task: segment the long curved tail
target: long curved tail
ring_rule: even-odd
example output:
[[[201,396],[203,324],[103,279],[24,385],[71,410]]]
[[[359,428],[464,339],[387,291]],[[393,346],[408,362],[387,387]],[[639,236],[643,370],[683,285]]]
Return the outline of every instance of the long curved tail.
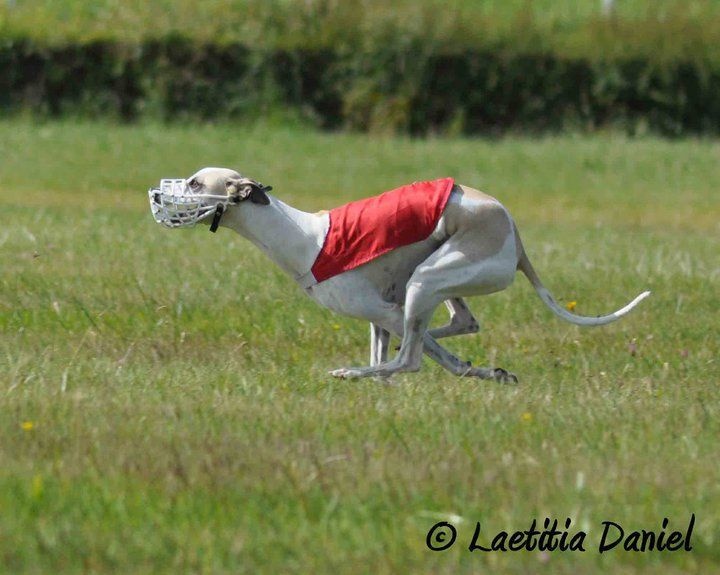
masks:
[[[554,314],[563,319],[574,324],[585,326],[597,326],[610,323],[620,318],[636,307],[638,303],[650,295],[651,291],[645,291],[639,295],[629,303],[620,309],[610,314],[596,317],[590,317],[573,314],[557,303],[549,292],[543,285],[528,258],[524,250],[521,245],[521,254],[518,264],[518,269],[524,273],[542,300],[550,309]]]

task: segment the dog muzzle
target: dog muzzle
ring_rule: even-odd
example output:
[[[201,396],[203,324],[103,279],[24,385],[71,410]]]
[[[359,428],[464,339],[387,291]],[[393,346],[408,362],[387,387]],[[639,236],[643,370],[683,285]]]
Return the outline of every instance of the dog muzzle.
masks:
[[[225,196],[193,193],[185,179],[162,179],[159,188],[150,188],[148,193],[152,214],[156,222],[170,228],[191,227],[203,220],[212,217],[210,231],[215,232],[223,214],[231,200],[230,196]]]

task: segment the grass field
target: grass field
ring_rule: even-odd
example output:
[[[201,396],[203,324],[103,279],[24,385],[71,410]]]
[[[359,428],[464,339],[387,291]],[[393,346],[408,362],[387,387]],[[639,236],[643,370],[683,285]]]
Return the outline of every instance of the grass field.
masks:
[[[123,3],[116,0],[97,0],[93,2],[82,0],[6,0],[0,4],[0,30],[22,31],[32,36],[52,39],[102,37],[133,39],[176,31],[192,34],[195,38],[216,39],[218,35],[228,40],[242,39],[256,43],[265,41],[268,36],[297,34],[300,28],[306,33],[317,28],[318,22],[341,24],[350,30],[358,25],[371,27],[379,21],[397,19],[407,24],[428,16],[436,27],[456,21],[490,22],[486,34],[496,27],[510,25],[519,21],[526,25],[531,22],[540,27],[561,28],[572,27],[602,15],[603,0],[395,0],[391,6],[381,0],[362,0],[351,2],[336,0],[206,0],[201,7],[192,0],[153,0],[141,3]],[[632,20],[704,20],[720,17],[720,7],[715,0],[616,0],[614,13],[617,18]]]
[[[7,573],[222,573],[713,573],[720,569],[720,365],[718,361],[720,311],[719,142],[631,140],[612,135],[491,140],[375,139],[268,126],[124,126],[71,122],[39,124],[15,120],[0,122],[0,453],[0,569]],[[280,197],[308,211],[326,208],[415,180],[450,175],[499,197],[515,215],[532,261],[554,296],[587,315],[609,312],[646,288],[654,295],[623,321],[599,329],[580,329],[553,318],[522,277],[504,293],[471,301],[483,331],[446,342],[461,357],[514,370],[522,382],[516,387],[454,378],[428,362],[420,373],[397,377],[393,386],[329,379],[328,369],[366,361],[367,325],[320,310],[258,252],[230,231],[165,230],[151,221],[144,191],[162,177],[185,176],[205,165],[228,165],[273,186]],[[586,553],[467,552],[475,521],[482,521],[482,534],[520,530],[543,518],[572,519],[572,532],[587,531]],[[596,552],[602,521],[611,520],[633,529],[685,528],[692,512],[697,514],[691,552]],[[449,517],[457,526],[460,538],[452,550],[433,554],[424,544],[431,525]]]

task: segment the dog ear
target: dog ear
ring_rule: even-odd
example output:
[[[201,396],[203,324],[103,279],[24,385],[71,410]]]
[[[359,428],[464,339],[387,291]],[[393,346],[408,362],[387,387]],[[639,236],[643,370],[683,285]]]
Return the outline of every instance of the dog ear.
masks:
[[[266,192],[272,189],[270,186],[264,186],[258,182],[253,182],[252,189],[250,193],[250,200],[254,203],[264,205],[268,205],[270,202]]]
[[[241,177],[230,177],[226,182],[226,190],[231,199],[231,202],[236,204],[248,199],[255,204],[268,205],[270,201],[266,193],[273,188],[267,187],[252,179]]]
[[[249,180],[247,178],[235,177],[229,177],[226,181],[226,190],[230,198],[232,203],[236,204],[249,198],[252,191]]]

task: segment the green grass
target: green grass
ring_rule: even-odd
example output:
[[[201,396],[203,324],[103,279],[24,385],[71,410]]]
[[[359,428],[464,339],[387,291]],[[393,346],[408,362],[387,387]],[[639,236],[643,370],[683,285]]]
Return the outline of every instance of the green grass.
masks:
[[[230,40],[241,38],[252,43],[263,42],[269,37],[315,34],[329,24],[334,23],[350,30],[361,24],[373,27],[378,21],[397,20],[409,25],[418,19],[423,20],[429,16],[436,26],[444,26],[451,22],[490,22],[488,33],[496,27],[532,22],[542,28],[572,27],[602,15],[602,0],[421,0],[401,0],[393,2],[391,7],[379,0],[349,2],[334,0],[303,1],[297,0],[214,0],[202,2],[202,7],[192,0],[156,0],[140,3],[125,3],[114,0],[99,0],[92,2],[81,0],[16,0],[0,3],[0,28],[51,39],[109,37],[136,40],[141,37],[159,35],[174,31],[188,33],[197,38],[213,39],[219,37]],[[697,21],[720,16],[720,6],[713,0],[617,0],[615,12],[617,18],[629,20],[670,20],[679,18]]]
[[[491,140],[413,140],[316,133],[262,125],[192,126],[32,123],[18,120],[0,122],[0,434],[0,570],[5,572],[182,573],[712,573],[720,564],[719,390],[718,327],[720,322],[719,143],[709,141],[630,140],[612,135]],[[579,313],[594,314],[614,310],[644,288],[654,294],[626,319],[605,328],[583,330],[554,319],[522,277],[507,291],[470,302],[484,327],[480,334],[446,341],[449,348],[474,362],[500,365],[519,374],[518,387],[454,378],[428,362],[420,373],[396,377],[396,386],[330,380],[329,368],[366,361],[366,324],[321,310],[249,244],[227,231],[164,230],[152,222],[143,192],[162,177],[185,176],[204,165],[229,165],[274,186],[278,196],[306,210],[322,209],[419,179],[450,175],[499,197],[515,215],[534,266],[558,300],[576,302]],[[527,529],[533,518],[573,519],[573,530],[588,530],[587,553],[469,553],[466,549],[476,520],[485,533]],[[602,520],[614,520],[631,529],[658,529],[664,517],[683,529],[693,511],[697,516],[692,553],[596,553]],[[444,554],[427,551],[424,537],[433,523],[451,514],[465,518],[458,526],[462,543]]]

